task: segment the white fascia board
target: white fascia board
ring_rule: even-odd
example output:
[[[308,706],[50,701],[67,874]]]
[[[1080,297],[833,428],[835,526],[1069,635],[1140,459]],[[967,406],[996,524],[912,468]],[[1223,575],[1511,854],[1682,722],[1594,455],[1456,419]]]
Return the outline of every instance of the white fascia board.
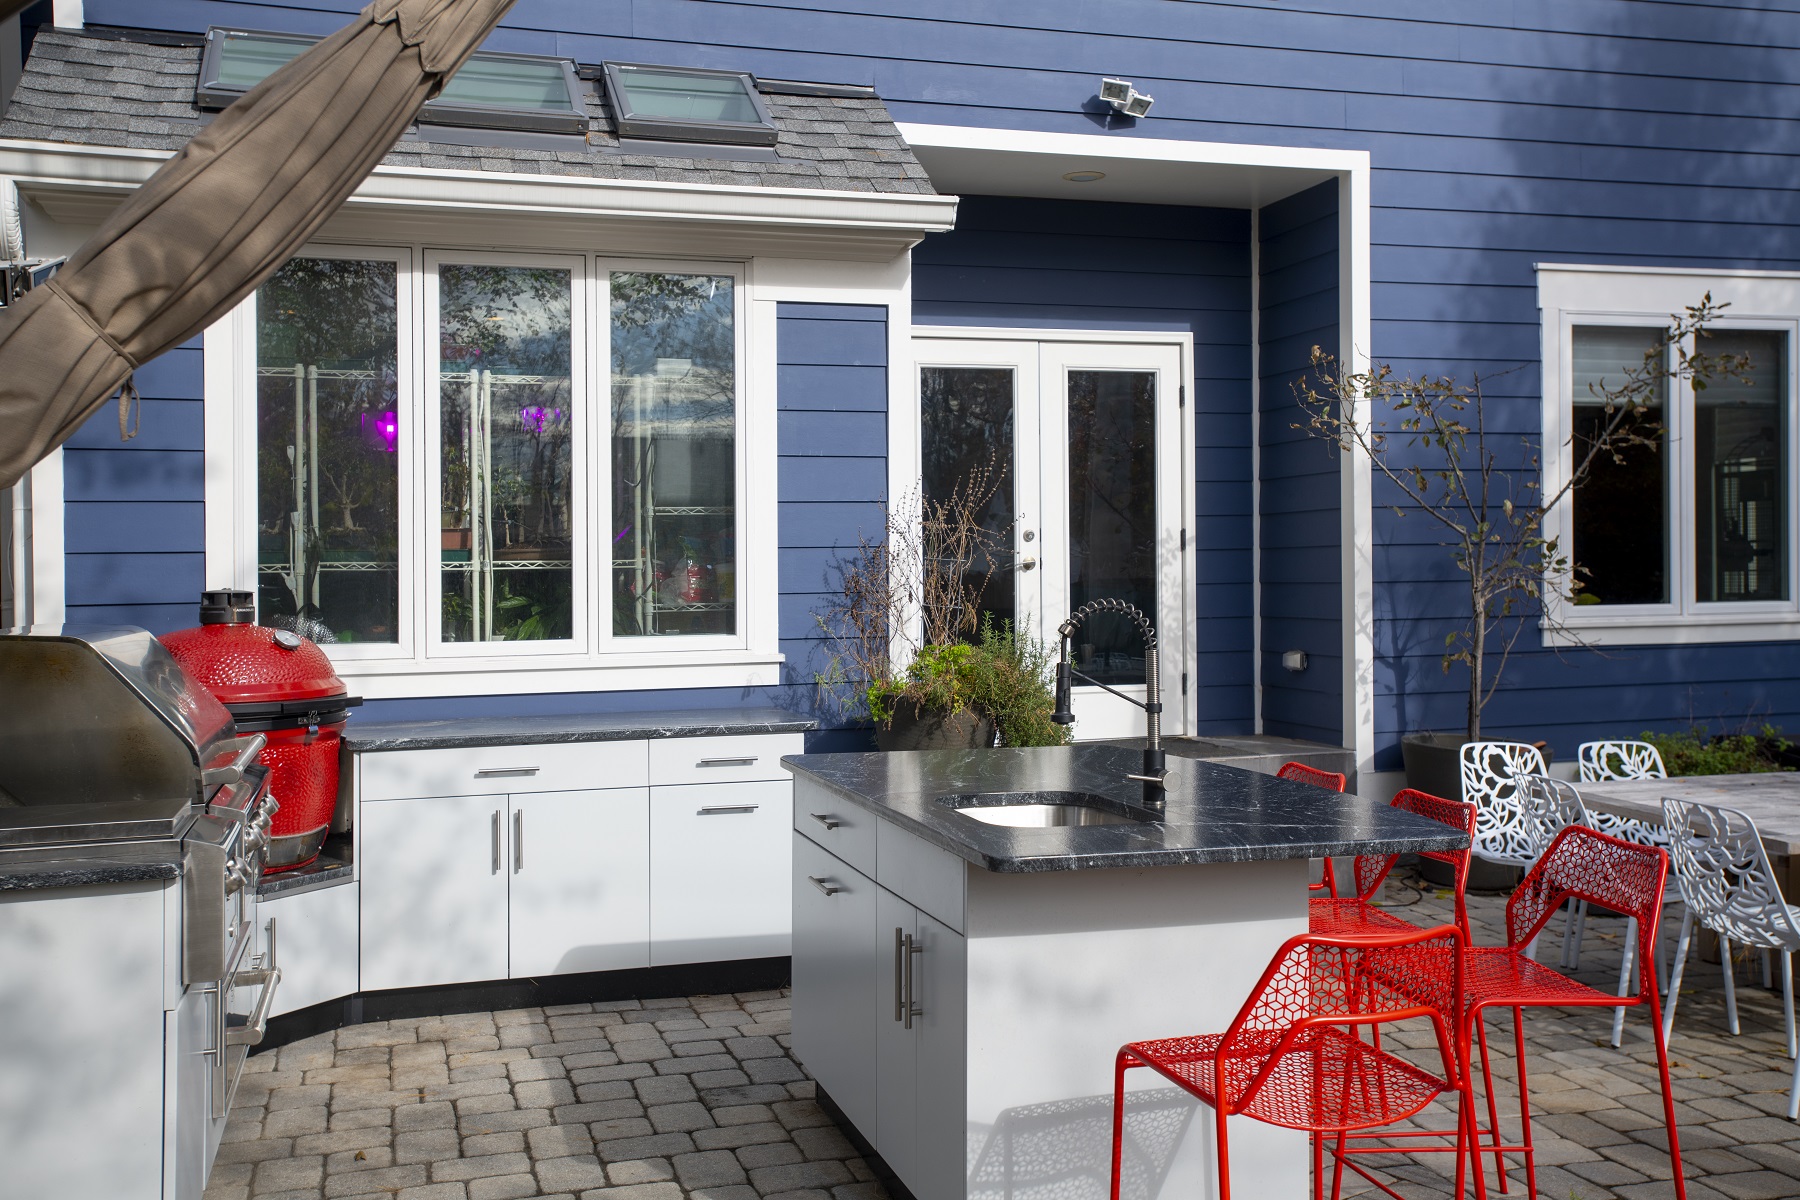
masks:
[[[346,203],[350,207],[526,214],[552,213],[591,218],[655,218],[890,235],[903,246],[953,226],[957,201],[953,196],[703,184],[388,166],[378,166]],[[125,192],[148,179],[171,152],[0,139],[0,175],[11,176],[25,187]]]
[[[1083,157],[1180,163],[1285,168],[1342,172],[1369,168],[1368,152],[1084,134],[1074,134],[901,122],[896,126],[909,146],[1014,153],[1065,154]]]

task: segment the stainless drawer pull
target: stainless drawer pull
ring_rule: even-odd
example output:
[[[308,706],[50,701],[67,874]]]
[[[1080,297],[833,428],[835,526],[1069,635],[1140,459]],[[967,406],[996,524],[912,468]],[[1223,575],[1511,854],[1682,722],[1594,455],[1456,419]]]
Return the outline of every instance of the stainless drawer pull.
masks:
[[[840,823],[833,815],[814,813],[809,813],[811,817],[822,825],[828,830],[833,830],[839,827]]]
[[[755,804],[739,804],[735,805],[720,805],[704,806],[697,810],[699,815],[741,813],[749,813],[757,811],[761,805]]]
[[[500,874],[501,866],[501,814],[499,810],[495,810],[492,815],[491,832],[491,847],[492,851],[491,866],[491,874]]]
[[[809,881],[825,895],[829,897],[838,893],[841,888],[829,882],[827,878],[821,877],[808,876]]]
[[[698,760],[695,765],[702,768],[711,767],[746,766],[755,764],[758,760],[758,756],[748,756],[746,757],[729,757],[709,758]]]
[[[475,778],[519,777],[524,776],[532,776],[538,773],[540,768],[536,766],[522,767],[488,768],[475,770]]]

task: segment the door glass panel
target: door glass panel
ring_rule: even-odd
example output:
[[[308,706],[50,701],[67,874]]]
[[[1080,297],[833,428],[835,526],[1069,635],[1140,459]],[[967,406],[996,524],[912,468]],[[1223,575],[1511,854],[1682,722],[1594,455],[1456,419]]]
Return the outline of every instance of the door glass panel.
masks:
[[[1780,331],[1714,331],[1704,348],[1710,355],[1749,355],[1748,383],[1736,377],[1717,377],[1695,395],[1695,482],[1697,598],[1701,603],[1783,600],[1788,598],[1786,478],[1791,466],[1786,460],[1789,375],[1787,337]]]
[[[442,637],[447,643],[570,639],[573,627],[573,564],[571,360],[571,272],[561,269],[446,264],[439,268]]]
[[[947,504],[961,488],[966,494],[971,488],[987,496],[979,511],[978,524],[989,537],[976,546],[969,569],[964,573],[964,590],[981,618],[991,618],[996,626],[1019,619],[1015,607],[1016,588],[1011,559],[1012,529],[1016,514],[1012,476],[1015,430],[1015,376],[1010,367],[926,367],[921,368],[922,437],[922,498],[927,506]]]
[[[394,643],[398,636],[398,453],[402,432],[397,390],[396,264],[392,262],[295,257],[259,288],[257,306],[258,609],[264,623],[289,625],[317,641]]]
[[[734,280],[729,276],[616,271],[610,275],[610,320],[612,429],[612,537],[614,634],[619,636],[732,634],[736,632],[736,368]]]
[[[1067,372],[1069,451],[1069,599],[1072,610],[1098,598],[1115,597],[1137,606],[1154,624],[1157,620],[1157,531],[1155,493],[1156,372],[1089,369]],[[1131,620],[1105,612],[1086,619],[1072,648],[1078,670],[1106,684],[1144,683],[1143,641]]]
[[[1631,445],[1598,455],[1584,484],[1572,495],[1572,557],[1582,573],[1577,605],[1659,604],[1670,600],[1667,434],[1657,434],[1657,445]],[[1662,330],[1642,327],[1575,327],[1572,331],[1572,449],[1576,461],[1582,460],[1611,419],[1599,390],[1621,388],[1631,370],[1644,368],[1645,354],[1657,345]],[[1646,398],[1648,411],[1642,418],[1627,417],[1618,432],[1628,434],[1635,425],[1668,427],[1664,388],[1660,382],[1655,392]]]

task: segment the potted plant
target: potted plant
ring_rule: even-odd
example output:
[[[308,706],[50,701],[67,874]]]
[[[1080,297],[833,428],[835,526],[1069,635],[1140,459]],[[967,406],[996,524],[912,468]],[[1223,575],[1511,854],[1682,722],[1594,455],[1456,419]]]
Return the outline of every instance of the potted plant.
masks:
[[[855,551],[837,564],[839,590],[817,618],[832,652],[828,669],[816,677],[821,693],[847,717],[873,720],[877,745],[884,750],[954,748],[1066,744],[1069,733],[1049,719],[1054,707],[1048,651],[981,608],[991,573],[1006,559],[1005,531],[986,528],[982,519],[1004,476],[991,462],[961,479],[947,499],[906,502],[887,511],[880,539],[861,538]]]
[[[1378,476],[1407,498],[1389,506],[1396,515],[1422,514],[1435,524],[1459,571],[1466,577],[1459,629],[1447,635],[1440,665],[1446,673],[1459,665],[1467,671],[1466,728],[1456,732],[1412,732],[1401,741],[1409,786],[1438,795],[1460,797],[1460,747],[1481,737],[1482,711],[1495,694],[1515,643],[1535,616],[1565,633],[1554,610],[1541,605],[1547,586],[1566,587],[1570,603],[1580,603],[1583,571],[1545,527],[1549,514],[1587,480],[1595,464],[1636,447],[1654,451],[1661,440],[1650,406],[1667,381],[1686,380],[1703,389],[1707,377],[1722,373],[1741,375],[1749,366],[1744,356],[1708,356],[1688,346],[1725,307],[1707,296],[1672,319],[1657,341],[1621,381],[1589,385],[1604,414],[1594,433],[1575,447],[1572,470],[1551,494],[1540,487],[1539,447],[1526,439],[1520,468],[1505,467],[1489,440],[1513,437],[1489,432],[1482,376],[1463,386],[1449,377],[1396,377],[1388,364],[1373,364],[1367,372],[1349,371],[1315,345],[1311,371],[1293,389],[1307,419],[1292,427],[1368,459]]]

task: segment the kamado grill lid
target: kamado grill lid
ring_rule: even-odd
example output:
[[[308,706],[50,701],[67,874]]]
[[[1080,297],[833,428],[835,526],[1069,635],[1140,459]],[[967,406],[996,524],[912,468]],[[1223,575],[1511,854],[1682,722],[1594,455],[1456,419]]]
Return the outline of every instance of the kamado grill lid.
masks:
[[[173,656],[219,700],[228,706],[242,730],[268,728],[258,722],[311,724],[339,718],[347,708],[362,701],[349,695],[324,652],[313,642],[293,631],[257,625],[251,593],[238,591],[210,591],[202,594],[200,626],[163,635],[161,640]]]

